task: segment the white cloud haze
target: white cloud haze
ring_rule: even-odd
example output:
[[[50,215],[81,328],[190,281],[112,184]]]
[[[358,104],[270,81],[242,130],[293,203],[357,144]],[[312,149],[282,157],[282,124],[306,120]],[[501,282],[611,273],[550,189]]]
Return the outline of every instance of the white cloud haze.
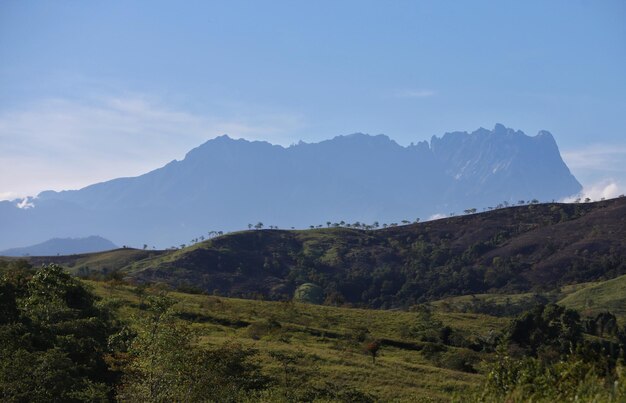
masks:
[[[563,151],[562,156],[565,161],[572,170],[583,169],[589,169],[607,171],[622,171],[626,170],[624,166],[626,162],[626,146],[603,144],[596,144],[582,149]]]
[[[583,189],[580,194],[571,196],[562,200],[565,202],[572,202],[578,199],[585,200],[587,197],[593,201],[598,201],[602,199],[609,199],[617,197],[624,194],[624,187],[620,185],[617,181],[611,180],[605,180],[598,183],[583,187]]]
[[[207,140],[222,134],[228,134],[233,137],[269,140],[280,144],[288,142],[285,134],[302,124],[299,116],[279,115],[249,116],[243,114],[236,119],[220,119],[208,116],[199,116],[165,106],[157,100],[140,95],[134,94],[125,96],[108,96],[85,100],[49,99],[19,110],[11,110],[0,113],[0,173],[0,201],[36,194],[43,190],[51,189],[55,190],[77,188],[96,182],[122,176],[139,175],[175,159],[181,159],[186,152]]]
[[[583,199],[588,198],[595,201],[603,198],[607,199],[616,197],[626,192],[624,180],[626,180],[626,146],[615,144],[593,144],[585,148],[563,151],[562,157],[573,173],[583,185],[583,189],[580,194],[570,196],[562,201],[571,202],[579,198]]]

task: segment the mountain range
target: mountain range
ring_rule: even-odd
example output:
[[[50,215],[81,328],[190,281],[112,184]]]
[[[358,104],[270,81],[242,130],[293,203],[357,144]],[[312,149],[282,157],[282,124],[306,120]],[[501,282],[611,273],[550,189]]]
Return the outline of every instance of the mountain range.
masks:
[[[81,237],[96,233],[119,244],[135,246],[146,244],[160,248],[185,243],[214,231],[233,231],[261,222],[268,226],[304,228],[329,222],[392,222],[421,220],[474,208],[478,210],[503,203],[516,203],[520,200],[556,200],[578,193],[581,187],[561,158],[556,142],[549,132],[542,131],[533,137],[498,124],[491,130],[479,129],[471,133],[455,132],[404,147],[383,135],[353,134],[311,144],[303,142],[287,147],[256,141],[236,140],[224,135],[211,140],[192,150],[180,161],[173,161],[160,168],[137,177],[120,178],[70,191],[46,191],[26,201],[0,202],[0,221],[5,229],[0,234],[1,249],[41,242],[54,237]]]

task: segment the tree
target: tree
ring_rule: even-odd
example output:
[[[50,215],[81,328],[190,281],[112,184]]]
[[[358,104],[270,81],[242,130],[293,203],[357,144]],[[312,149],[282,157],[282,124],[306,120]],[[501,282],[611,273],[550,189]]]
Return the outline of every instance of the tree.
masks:
[[[323,289],[319,286],[315,284],[311,283],[304,283],[298,287],[294,293],[294,301],[305,303],[314,304],[322,304],[324,300],[324,293]]]
[[[567,353],[576,347],[582,340],[582,326],[579,315],[576,311],[553,304],[539,305],[514,319],[508,330],[506,338],[509,343],[513,343],[525,350],[532,356],[536,356],[541,351],[546,352],[550,351],[558,355]]]
[[[233,402],[238,400],[241,393],[266,387],[269,380],[260,373],[260,365],[254,359],[257,353],[253,348],[246,348],[234,343],[227,343],[215,349],[204,349],[197,347],[197,336],[187,324],[177,319],[174,308],[174,301],[165,296],[149,296],[148,316],[136,318],[138,325],[136,338],[132,341],[129,351],[132,358],[129,363],[118,392],[118,398],[123,401],[150,402],[181,401],[208,401]]]
[[[171,308],[174,302],[167,297],[148,296],[148,313],[147,317],[135,318],[138,324],[137,335],[132,342],[129,352],[133,358],[127,368],[118,395],[121,400],[138,401],[171,401],[181,399],[185,395],[177,396],[182,387],[183,380],[179,378],[178,374],[189,358],[191,338],[190,329],[175,321]]]
[[[109,391],[114,379],[114,374],[108,370],[103,354],[109,352],[108,337],[118,330],[107,309],[100,304],[98,299],[77,280],[66,273],[57,264],[41,267],[31,278],[1,276],[0,281],[0,297],[2,304],[0,319],[0,393],[3,401],[104,401],[110,398]]]
[[[254,227],[255,229],[259,230],[263,228],[264,224],[262,222],[258,222]]]
[[[373,364],[375,364],[375,360],[380,349],[381,345],[380,341],[376,340],[368,342],[365,346],[365,350],[372,356],[372,360]]]

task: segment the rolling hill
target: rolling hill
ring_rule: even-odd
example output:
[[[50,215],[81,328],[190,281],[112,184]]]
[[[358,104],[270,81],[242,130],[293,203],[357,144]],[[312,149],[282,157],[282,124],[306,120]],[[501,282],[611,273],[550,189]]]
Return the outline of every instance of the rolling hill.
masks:
[[[457,295],[489,293],[513,293],[549,291],[565,285],[614,278],[626,273],[626,197],[601,202],[578,204],[529,204],[421,223],[370,230],[343,227],[306,230],[253,230],[231,233],[181,249],[160,252],[123,250],[74,258],[64,264],[84,276],[98,270],[121,270],[128,279],[137,282],[163,282],[175,287],[190,287],[210,293],[239,297],[289,300],[298,284],[310,282],[323,287],[327,304],[348,304],[356,306],[382,308],[406,307],[416,303]],[[64,257],[58,257],[56,263],[64,263]],[[123,253],[128,259],[119,259]]]

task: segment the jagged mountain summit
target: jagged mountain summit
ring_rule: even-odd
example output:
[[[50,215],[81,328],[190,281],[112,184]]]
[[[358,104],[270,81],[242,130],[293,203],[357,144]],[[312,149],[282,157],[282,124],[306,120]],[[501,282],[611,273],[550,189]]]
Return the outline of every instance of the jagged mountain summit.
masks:
[[[18,208],[16,202],[0,202],[0,220],[11,230],[0,233],[0,248],[30,244],[54,237],[74,237],[89,233],[98,233],[118,244],[166,247],[183,243],[214,230],[227,231],[246,228],[248,223],[300,228],[329,222],[396,222],[461,211],[468,208],[482,208],[500,203],[534,199],[545,201],[562,198],[580,192],[581,186],[563,162],[552,134],[544,131],[533,137],[497,124],[493,130],[479,129],[471,133],[461,132],[449,133],[405,148],[384,135],[371,136],[359,133],[310,144],[301,142],[287,148],[267,143],[220,136],[192,150],[180,161],[173,161],[163,167],[137,177],[115,179],[76,190],[59,192],[45,191],[32,201],[33,208]]]

